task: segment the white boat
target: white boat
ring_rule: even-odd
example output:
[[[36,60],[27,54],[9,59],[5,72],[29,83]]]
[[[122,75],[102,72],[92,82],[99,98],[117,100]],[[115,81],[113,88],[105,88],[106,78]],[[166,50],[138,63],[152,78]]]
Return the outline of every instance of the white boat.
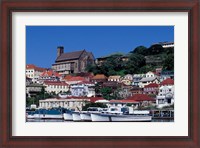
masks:
[[[111,116],[110,118],[109,114],[99,113],[91,113],[91,118],[93,122],[107,122],[111,121]]]
[[[32,118],[37,119],[63,119],[63,115],[61,114],[54,114],[56,115],[50,114],[34,114],[34,117]]]
[[[136,121],[138,122],[147,121],[145,122],[150,121],[152,120],[152,116],[146,115],[137,115],[131,114],[129,115],[111,115],[111,121],[116,122],[136,122]]]
[[[108,110],[108,111],[100,113],[92,113],[91,115],[92,121],[98,122],[102,121],[101,122],[126,122],[143,121],[151,121],[152,119],[153,118],[149,115],[149,111],[134,111],[130,113],[128,107],[110,107]]]
[[[111,121],[111,115],[114,114],[123,114],[122,110],[121,112],[121,107],[110,107],[105,111],[103,111],[99,113],[91,113],[91,117],[93,122],[97,122],[95,121],[100,122],[106,122]]]
[[[72,121],[73,120],[72,113],[73,112],[67,112],[63,114],[64,120],[68,121]]]
[[[73,121],[81,121],[80,112],[75,111],[73,112],[72,113]]]
[[[91,117],[91,113],[99,113],[104,110],[102,109],[104,108],[96,107],[90,107],[86,110],[88,111],[84,111],[80,112],[80,117],[82,121],[92,121]]]
[[[61,108],[54,108],[52,109],[38,109],[32,112],[28,113],[27,118],[28,119],[63,119],[63,109]]]
[[[80,117],[82,121],[92,121],[91,117],[91,113],[86,111],[82,111],[80,114]]]

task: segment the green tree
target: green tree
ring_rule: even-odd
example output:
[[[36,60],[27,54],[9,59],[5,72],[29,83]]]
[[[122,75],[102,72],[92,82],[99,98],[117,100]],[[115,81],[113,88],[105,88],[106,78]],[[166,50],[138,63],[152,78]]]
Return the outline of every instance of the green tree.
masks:
[[[174,54],[169,54],[165,60],[164,61],[163,66],[164,70],[174,70]]]
[[[129,73],[131,74],[140,72],[139,71],[140,67],[143,67],[146,63],[145,64],[145,59],[143,55],[138,54],[134,54],[134,53],[130,55],[129,59],[126,63],[125,69],[127,70],[124,72],[128,74]]]
[[[26,100],[26,107],[28,107],[32,104],[34,104],[38,105],[39,103],[39,101],[34,97],[27,97]]]
[[[154,55],[159,54],[164,52],[164,48],[161,46],[163,45],[157,44],[150,46],[147,51],[147,55]]]
[[[130,53],[140,54],[145,56],[146,54],[147,56],[147,48],[144,46],[139,46],[137,47],[132,51]]]
[[[108,87],[104,87],[100,89],[100,93],[102,94],[103,98],[107,99],[108,100],[112,99],[113,98],[112,95],[113,91],[112,88]]]

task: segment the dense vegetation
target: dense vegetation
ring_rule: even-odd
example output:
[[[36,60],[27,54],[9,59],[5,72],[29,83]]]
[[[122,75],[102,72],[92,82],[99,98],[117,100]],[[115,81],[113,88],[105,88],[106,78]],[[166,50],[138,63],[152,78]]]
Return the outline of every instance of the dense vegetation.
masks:
[[[101,103],[95,103],[89,102],[91,103],[86,103],[85,106],[83,106],[82,110],[84,111],[88,111],[86,110],[90,107],[94,107],[107,108],[107,106],[105,104]]]
[[[57,94],[53,93],[50,94],[45,91],[44,87],[43,86],[41,91],[42,92],[40,92],[33,97],[30,97],[26,96],[26,107],[28,107],[32,104],[37,104],[35,105],[39,106],[39,100],[42,100],[48,98],[53,98],[57,96],[55,95]]]
[[[95,74],[105,74],[106,76],[115,75],[120,75],[122,76],[129,73],[131,74],[140,73],[145,73],[149,71],[153,71],[158,67],[163,67],[163,70],[174,70],[174,48],[164,48],[160,45],[152,45],[151,47],[147,48],[143,46],[139,46],[134,49],[124,56],[123,54],[113,54],[106,57],[105,60],[102,64],[98,65],[90,65],[85,69],[89,72],[93,72]],[[127,56],[128,60],[123,60],[123,57]],[[147,59],[148,59],[153,62],[147,63]],[[157,60],[162,61],[159,63],[154,61],[159,61]]]

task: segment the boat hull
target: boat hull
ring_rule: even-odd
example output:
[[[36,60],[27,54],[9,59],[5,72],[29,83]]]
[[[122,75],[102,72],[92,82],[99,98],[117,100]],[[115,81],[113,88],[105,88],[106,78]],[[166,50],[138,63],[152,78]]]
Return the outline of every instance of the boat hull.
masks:
[[[72,113],[65,113],[63,114],[64,120],[68,121],[72,121],[73,119]]]
[[[80,117],[82,121],[92,121],[91,116],[91,114],[89,113],[80,113]]]
[[[136,115],[111,115],[111,121],[116,122],[141,122],[146,121],[144,122],[149,122],[153,119],[152,118],[151,116],[142,116],[138,115],[140,116]]]
[[[91,113],[91,118],[93,122],[107,122],[111,121],[111,117],[109,115],[98,113]]]
[[[121,115],[109,114],[95,113],[97,114],[93,113],[92,112],[91,117],[93,122],[150,122],[152,119],[152,117],[147,115]]]
[[[78,112],[74,112],[72,113],[73,121],[81,121],[80,113]]]
[[[63,119],[63,115],[61,114],[57,115],[45,114],[34,114],[33,118],[36,119]]]

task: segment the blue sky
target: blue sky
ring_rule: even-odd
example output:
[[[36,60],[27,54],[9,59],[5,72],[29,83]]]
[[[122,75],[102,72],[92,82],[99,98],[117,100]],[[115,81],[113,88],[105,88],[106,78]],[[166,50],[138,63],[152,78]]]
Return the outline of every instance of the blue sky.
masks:
[[[26,64],[34,64],[40,67],[49,68],[54,63],[56,58],[57,46],[64,46],[64,52],[68,52],[86,49],[86,50],[94,53],[95,58],[108,55],[115,52],[127,53],[129,52],[138,46],[142,45],[148,47],[149,47],[154,43],[166,41],[174,41],[174,26],[26,26]]]

